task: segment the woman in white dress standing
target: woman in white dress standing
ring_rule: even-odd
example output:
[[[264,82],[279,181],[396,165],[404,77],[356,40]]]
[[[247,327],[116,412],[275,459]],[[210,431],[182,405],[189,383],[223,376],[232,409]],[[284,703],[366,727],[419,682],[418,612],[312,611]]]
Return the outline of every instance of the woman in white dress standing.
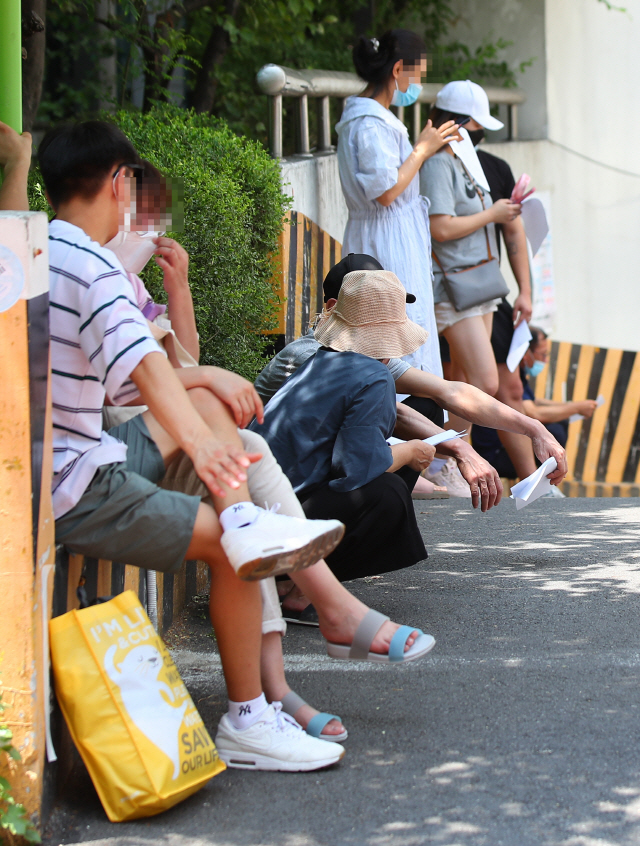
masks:
[[[428,341],[414,353],[405,357],[414,367],[442,376],[437,328],[434,314],[428,206],[428,199],[420,196],[418,173],[423,162],[451,140],[460,139],[453,120],[435,130],[429,120],[414,147],[410,144],[407,128],[390,110],[390,106],[409,106],[415,102],[421,90],[420,80],[426,73],[426,49],[423,40],[415,33],[405,30],[393,30],[385,33],[380,40],[361,38],[353,51],[355,70],[368,85],[361,95],[348,98],[340,121],[337,125],[339,174],[349,214],[343,242],[343,251],[373,255],[385,269],[395,273],[409,292],[416,296],[416,302],[410,306],[410,318],[429,332]]]

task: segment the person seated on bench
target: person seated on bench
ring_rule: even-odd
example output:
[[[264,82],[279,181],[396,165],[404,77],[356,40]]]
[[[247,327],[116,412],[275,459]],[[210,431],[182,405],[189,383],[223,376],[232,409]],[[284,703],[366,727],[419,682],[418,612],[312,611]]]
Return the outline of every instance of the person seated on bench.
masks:
[[[425,371],[410,366],[403,360],[391,358],[388,367],[395,381],[395,391],[409,396],[405,402],[397,404],[397,421],[393,435],[404,440],[423,439],[442,431],[440,424],[424,415],[425,407],[417,404],[413,407],[408,404],[412,400],[428,400],[435,406],[448,411],[473,423],[525,435],[531,439],[535,454],[541,462],[552,455],[556,458],[559,467],[550,478],[552,484],[558,485],[567,473],[566,455],[560,446],[541,424],[507,406],[474,387],[465,383],[448,381]],[[480,506],[483,512],[500,502],[502,487],[499,476],[493,467],[464,440],[454,439],[438,446],[438,455],[454,457],[463,478],[469,484],[473,508]],[[266,365],[255,381],[256,390],[266,405],[291,375],[319,350],[320,345],[311,329],[308,334],[288,344]],[[349,254],[329,271],[324,283],[325,314],[329,314],[335,305],[345,275],[355,264],[364,269],[378,267],[378,262],[372,256]]]
[[[50,274],[50,325],[54,454],[53,501],[57,541],[79,554],[170,572],[176,571],[185,558],[205,560],[211,570],[211,611],[229,696],[229,711],[220,721],[216,740],[221,757],[257,769],[313,770],[339,761],[343,748],[308,736],[276,706],[267,704],[260,681],[260,590],[251,580],[309,565],[337,545],[343,530],[338,521],[313,523],[264,511],[251,503],[247,485],[247,468],[261,456],[244,452],[229,408],[208,390],[185,390],[135,304],[131,285],[114,255],[102,246],[116,235],[130,201],[133,178],[141,167],[135,148],[114,125],[95,121],[49,130],[40,145],[39,158],[46,191],[57,217],[49,226]],[[168,462],[183,450],[210,491],[213,507],[190,495],[158,488]],[[150,410],[106,434],[100,425],[105,396],[118,405],[138,395]]]
[[[135,233],[120,233],[106,245],[120,260],[133,286],[138,307],[153,323],[150,328],[157,333],[171,331],[162,340],[180,378],[192,380],[204,376],[198,384],[206,387],[214,376],[215,389],[232,411],[239,428],[249,423],[259,399],[252,384],[239,376],[213,367],[197,367],[199,348],[194,309],[188,282],[188,255],[178,242],[166,237],[142,239]],[[347,733],[339,718],[332,714],[318,712],[292,691],[285,678],[281,639],[286,631],[273,578],[260,581],[263,604],[261,674],[264,691],[268,701],[282,701],[282,707],[312,736],[339,742],[347,738]],[[354,633],[370,611],[336,580],[323,560],[293,577],[317,605],[320,630],[332,643],[352,643]],[[242,429],[240,435],[247,452],[262,452],[262,458],[247,469],[249,491],[253,500],[280,507],[281,513],[304,518],[304,512],[287,479],[273,457],[266,442],[258,434]],[[162,173],[149,162],[144,161],[144,178],[136,183],[135,227],[146,232],[161,228],[159,209],[170,208],[170,188]],[[208,500],[209,492],[194,472],[192,462],[184,455],[170,463],[160,485]],[[154,303],[143,282],[132,270],[140,271],[153,251],[162,271],[171,322],[167,318],[167,307]],[[107,407],[102,410],[107,429],[144,411],[144,407]],[[371,648],[381,655],[388,652],[392,637],[398,629],[397,625],[383,622]]]

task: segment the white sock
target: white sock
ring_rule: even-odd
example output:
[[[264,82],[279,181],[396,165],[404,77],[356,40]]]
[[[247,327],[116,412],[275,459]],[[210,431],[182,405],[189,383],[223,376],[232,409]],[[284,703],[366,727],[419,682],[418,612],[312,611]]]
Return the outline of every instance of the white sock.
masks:
[[[431,462],[428,468],[428,476],[434,475],[440,472],[447,462],[447,459],[442,459],[434,458]]]
[[[252,700],[241,702],[228,701],[228,716],[233,726],[238,730],[242,730],[248,728],[256,722],[257,722],[268,706],[264,693],[261,693],[260,696]]]
[[[262,509],[259,508],[251,502],[240,502],[225,509],[219,516],[220,522],[224,531],[240,528],[251,524],[256,520],[259,514]]]

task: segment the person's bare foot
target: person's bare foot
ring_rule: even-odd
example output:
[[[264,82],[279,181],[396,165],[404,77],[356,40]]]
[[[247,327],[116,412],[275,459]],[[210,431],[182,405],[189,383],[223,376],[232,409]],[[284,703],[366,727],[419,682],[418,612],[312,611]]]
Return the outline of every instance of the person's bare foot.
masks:
[[[306,702],[292,715],[305,731],[312,718],[321,713]],[[321,739],[332,736],[337,736],[341,734],[345,731],[344,725],[338,720],[332,718],[323,729],[320,736]],[[269,702],[280,701],[292,690],[287,686],[279,686],[271,690],[266,694]]]
[[[298,709],[294,715],[294,719],[306,730],[306,728],[313,717],[320,713],[310,705],[306,704]],[[323,729],[320,735],[321,739],[327,737],[341,735],[346,729],[339,720],[331,719]]]
[[[279,598],[281,598],[288,595],[295,586],[292,580],[287,578],[288,579],[278,579],[276,582],[276,586]]]
[[[282,603],[282,611],[300,612],[304,610],[307,606],[311,604],[311,600],[306,596],[302,592],[298,587],[294,586],[291,591],[287,593]]]
[[[318,614],[321,634],[329,642],[342,645],[351,645],[357,628],[370,608],[349,593],[339,607],[324,610],[315,605]],[[388,620],[379,629],[370,647],[370,651],[379,654],[387,654],[393,636],[401,625]],[[419,636],[419,630],[413,630],[407,640],[405,647],[405,652],[409,650]]]

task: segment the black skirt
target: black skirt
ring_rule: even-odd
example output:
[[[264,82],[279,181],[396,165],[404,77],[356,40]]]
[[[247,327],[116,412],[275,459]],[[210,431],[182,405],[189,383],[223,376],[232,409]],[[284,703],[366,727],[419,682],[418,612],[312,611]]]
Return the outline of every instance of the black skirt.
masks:
[[[312,519],[338,519],[346,525],[345,536],[337,548],[326,560],[334,575],[341,581],[345,581],[402,569],[427,558],[427,553],[416,520],[410,489],[401,476],[395,473],[385,473],[357,490],[346,492],[334,492],[326,484],[301,500],[306,516]]]

